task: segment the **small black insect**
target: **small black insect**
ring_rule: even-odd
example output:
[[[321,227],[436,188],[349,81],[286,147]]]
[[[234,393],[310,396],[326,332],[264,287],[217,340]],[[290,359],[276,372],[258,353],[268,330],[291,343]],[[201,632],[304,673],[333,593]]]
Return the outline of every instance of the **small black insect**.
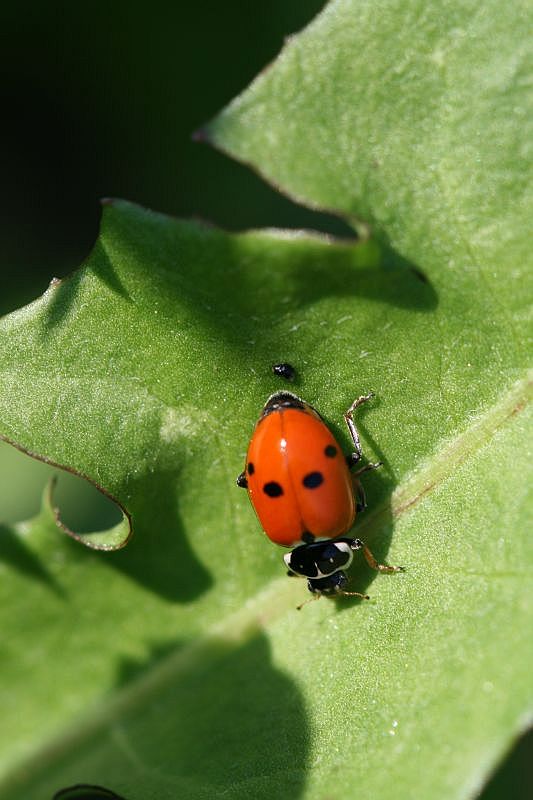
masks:
[[[280,363],[272,366],[272,370],[277,376],[281,377],[286,380],[291,382],[295,380],[296,375],[296,371],[294,367],[290,364],[286,363]]]

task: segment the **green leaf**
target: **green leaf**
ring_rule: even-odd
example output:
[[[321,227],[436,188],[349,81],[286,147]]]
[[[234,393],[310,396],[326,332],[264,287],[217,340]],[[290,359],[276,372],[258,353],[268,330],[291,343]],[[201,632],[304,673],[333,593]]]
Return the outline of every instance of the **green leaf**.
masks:
[[[500,303],[516,304],[518,299],[506,265],[520,266],[529,259],[529,225],[531,217],[531,148],[533,121],[528,77],[531,65],[530,41],[531,6],[519,0],[503,5],[494,0],[480,4],[470,0],[421,3],[416,0],[333,0],[302,35],[291,38],[272,68],[261,74],[203,133],[218,146],[258,169],[263,175],[304,204],[341,213],[356,226],[368,224],[403,255],[430,275],[479,269]]]
[[[135,536],[120,552],[102,554],[58,533],[48,499],[35,522],[2,530],[1,630],[9,647],[3,655],[2,797],[40,800],[76,783],[100,784],[131,800],[149,797],[321,797],[334,789],[347,797],[355,784],[368,797],[468,795],[508,745],[509,733],[523,727],[529,683],[527,621],[531,607],[523,477],[529,465],[519,446],[525,433],[525,384],[515,381],[521,346],[507,335],[508,314],[495,311],[485,336],[487,294],[472,273],[437,294],[407,263],[372,244],[333,243],[317,237],[270,232],[232,235],[115,203],[105,207],[101,236],[87,264],[70,279],[52,286],[43,298],[0,322],[1,433],[10,440],[105,487],[131,514]],[[280,551],[261,535],[246,495],[234,485],[261,402],[280,385],[269,366],[280,359],[298,365],[300,393],[318,406],[348,449],[350,441],[338,422],[354,395],[373,388],[378,398],[358,420],[367,458],[384,460],[384,470],[365,479],[370,508],[356,528],[380,557],[408,566],[408,573],[372,582],[369,604],[323,601],[296,612],[306,593],[304,582],[285,579]],[[353,571],[353,588],[365,589],[373,577],[360,563]]]
[[[163,217],[120,202],[105,206],[100,239],[84,267],[30,306],[0,321],[0,434],[19,447],[84,476],[114,497],[131,517],[134,536],[119,552],[97,552],[58,532],[48,499],[34,522],[0,530],[2,665],[0,794],[8,800],[44,800],[62,788],[82,783],[106,786],[129,800],[228,797],[466,798],[478,791],[496,762],[531,718],[531,610],[529,461],[523,447],[528,419],[527,348],[522,336],[527,307],[525,128],[520,112],[525,26],[520,6],[332,2],[306,32],[292,40],[274,65],[212,125],[210,136],[301,199],[371,223],[376,237],[356,244],[276,231],[235,235]],[[300,377],[295,389],[320,410],[348,450],[349,440],[339,421],[354,396],[373,389],[377,400],[357,418],[366,458],[384,461],[384,469],[364,479],[370,507],[354,528],[381,558],[407,566],[406,575],[375,577],[359,562],[352,570],[353,587],[370,593],[369,603],[323,600],[296,611],[306,594],[305,583],[285,578],[280,551],[263,536],[245,495],[234,485],[260,405],[281,385],[269,369],[278,360],[295,364]]]

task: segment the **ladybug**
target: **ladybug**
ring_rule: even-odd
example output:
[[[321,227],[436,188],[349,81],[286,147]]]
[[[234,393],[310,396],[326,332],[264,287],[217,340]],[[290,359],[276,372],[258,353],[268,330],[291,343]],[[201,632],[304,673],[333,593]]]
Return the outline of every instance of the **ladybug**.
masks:
[[[356,409],[372,398],[373,394],[364,395],[356,399],[344,415],[354,446],[354,452],[346,456],[320,415],[310,404],[289,391],[278,391],[269,397],[263,408],[249,444],[244,471],[237,477],[237,486],[248,489],[248,495],[265,533],[275,544],[294,549],[283,557],[290,576],[306,577],[308,588],[317,600],[321,596],[349,595],[369,599],[367,595],[345,590],[348,580],[345,571],[351,563],[355,551],[361,550],[368,564],[379,572],[399,572],[404,568],[379,564],[367,546],[359,539],[345,536],[353,525],[357,514],[366,507],[364,491],[358,479],[361,474],[381,466],[381,462],[368,464],[352,472],[362,457],[359,436],[352,417]]]

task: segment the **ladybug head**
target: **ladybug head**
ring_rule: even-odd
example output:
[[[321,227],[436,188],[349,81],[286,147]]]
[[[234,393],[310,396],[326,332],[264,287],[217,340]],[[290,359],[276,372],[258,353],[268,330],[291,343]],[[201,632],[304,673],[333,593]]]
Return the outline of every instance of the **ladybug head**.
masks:
[[[317,579],[308,579],[307,585],[310,592],[316,595],[335,595],[340,593],[343,594],[345,593],[344,589],[348,582],[348,579],[344,571],[340,570],[325,577]]]
[[[278,391],[270,396],[267,400],[263,408],[261,415],[263,417],[275,411],[280,411],[284,409],[291,408],[301,409],[302,410],[310,408],[309,404],[308,404],[296,395],[287,391]]]

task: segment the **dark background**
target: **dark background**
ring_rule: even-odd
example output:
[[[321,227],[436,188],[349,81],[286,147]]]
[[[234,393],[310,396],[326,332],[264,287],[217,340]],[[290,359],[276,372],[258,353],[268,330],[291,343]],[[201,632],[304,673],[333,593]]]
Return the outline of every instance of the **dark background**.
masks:
[[[117,1],[82,3],[48,1],[1,10],[1,136],[2,182],[0,226],[1,313],[38,295],[53,275],[60,277],[81,263],[97,237],[100,197],[123,197],[159,211],[181,216],[199,216],[231,230],[259,226],[312,227],[337,232],[348,230],[338,221],[301,209],[266,186],[256,175],[205,145],[192,142],[191,132],[207,121],[248,84],[279,52],[285,36],[302,28],[324,4],[323,0],[238,0],[189,3],[155,1],[149,4]]]
[[[112,0],[84,3],[48,2],[4,5],[0,11],[0,161],[2,172],[0,200],[0,313],[5,313],[41,294],[52,276],[62,277],[81,263],[97,237],[101,196],[123,197],[159,211],[182,216],[198,216],[233,230],[259,226],[306,227],[340,234],[350,232],[339,220],[297,207],[263,183],[256,175],[206,146],[191,142],[191,133],[209,119],[246,86],[279,52],[285,36],[304,27],[324,5],[324,0],[213,0],[194,4],[154,0],[148,4]],[[35,487],[46,481],[48,470],[4,446],[0,450],[0,469],[9,473],[15,485],[0,498],[0,521],[14,522],[37,511],[39,495]],[[532,736],[525,737],[484,792],[482,800],[526,800],[531,784]],[[71,492],[78,510],[85,503],[87,520],[77,520],[82,529],[95,523],[95,497],[90,493],[82,497],[74,486]]]

